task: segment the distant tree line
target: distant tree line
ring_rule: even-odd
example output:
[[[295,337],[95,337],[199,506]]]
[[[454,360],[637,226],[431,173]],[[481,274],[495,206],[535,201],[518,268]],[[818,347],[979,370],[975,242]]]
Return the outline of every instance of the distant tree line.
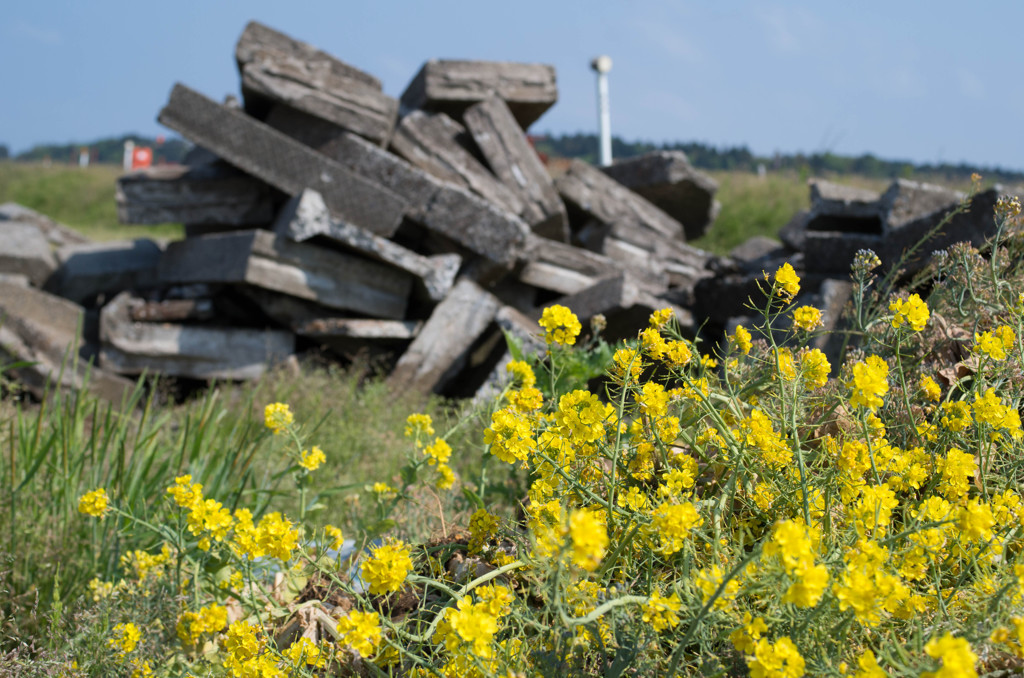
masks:
[[[179,138],[168,137],[160,145],[155,138],[136,135],[126,135],[119,137],[106,138],[87,143],[45,144],[37,145],[26,151],[15,156],[15,161],[35,162],[50,161],[56,163],[78,163],[81,148],[89,148],[92,163],[122,165],[125,141],[131,140],[138,146],[146,146],[152,148],[154,153],[153,160],[154,164],[167,163],[181,163],[191,144]]]
[[[881,179],[927,175],[962,181],[976,171],[988,180],[1000,182],[1024,182],[1024,172],[959,163],[917,164],[902,160],[884,160],[871,154],[844,156],[831,153],[756,155],[745,146],[718,147],[699,142],[670,142],[657,144],[649,141],[626,141],[618,137],[612,137],[613,158],[620,159],[632,157],[659,150],[682,150],[694,166],[704,170],[756,171],[760,164],[771,170],[793,170],[807,175],[852,174]],[[77,143],[37,145],[13,158],[17,161],[36,162],[77,163],[81,149],[88,146],[94,163],[121,165],[123,158],[123,148],[125,140],[132,140],[135,144],[154,148],[154,163],[180,163],[191,146],[189,142],[171,136],[158,145],[155,138],[136,135],[124,135],[83,144]],[[571,134],[534,136],[534,144],[538,151],[551,157],[577,158],[593,163],[598,161],[598,140],[595,134]],[[0,144],[0,161],[10,158],[8,146]]]
[[[871,154],[856,156],[843,156],[831,153],[797,154],[778,154],[768,157],[755,155],[746,146],[718,147],[699,142],[673,142],[657,144],[644,141],[629,142],[617,137],[612,138],[612,153],[614,158],[623,159],[659,150],[682,150],[695,167],[708,170],[757,171],[759,164],[774,170],[787,169],[810,175],[835,174],[854,174],[873,178],[888,179],[923,174],[957,180],[966,179],[976,172],[983,175],[986,179],[999,182],[1018,182],[1024,180],[1024,172],[971,165],[964,163],[917,164],[901,160],[883,160]],[[595,164],[598,157],[598,135],[577,133],[569,135],[549,135],[533,137],[536,149],[550,157],[579,158]]]

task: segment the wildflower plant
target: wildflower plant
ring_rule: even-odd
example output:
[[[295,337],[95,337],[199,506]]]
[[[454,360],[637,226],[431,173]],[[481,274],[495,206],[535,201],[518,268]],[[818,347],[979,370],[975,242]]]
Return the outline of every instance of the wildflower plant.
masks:
[[[340,529],[317,523],[302,483],[324,463],[286,406],[267,408],[266,426],[281,441],[300,501],[297,516],[223,505],[187,474],[170,479],[171,525],[124,513],[116,498],[92,491],[81,499],[82,520],[119,519],[160,536],[167,549],[137,554],[128,563],[155,578],[172,580],[181,600],[178,661],[195,675],[214,669],[230,675],[604,675],[626,666],[655,675],[847,676],[972,676],[992,668],[1024,668],[1024,506],[1018,488],[1024,476],[1024,435],[1020,422],[1023,301],[1015,292],[1016,266],[997,239],[984,258],[968,247],[953,248],[930,269],[945,284],[908,293],[876,290],[878,257],[865,250],[854,260],[851,329],[858,346],[843,357],[821,351],[821,311],[796,301],[803,281],[789,264],[764,274],[763,294],[750,302],[761,318],[712,348],[682,333],[668,308],[654,313],[634,339],[604,351],[565,306],[545,310],[538,327],[549,347],[545,355],[509,363],[509,384],[487,411],[479,477],[465,478],[466,454],[424,414],[412,414],[407,423],[408,461],[395,479],[372,486],[378,520],[350,534],[358,548],[342,557]],[[410,539],[395,516],[401,506],[421,507],[444,492],[455,512],[438,516],[438,536],[422,543]],[[563,378],[579,352],[602,356],[602,387]],[[129,654],[133,636],[123,625],[110,650]],[[286,596],[289,580],[304,593]],[[1017,218],[1010,204],[1002,222]]]

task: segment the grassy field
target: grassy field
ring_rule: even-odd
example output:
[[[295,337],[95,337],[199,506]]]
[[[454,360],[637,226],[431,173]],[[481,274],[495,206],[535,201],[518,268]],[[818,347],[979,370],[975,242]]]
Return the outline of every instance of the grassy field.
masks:
[[[117,219],[113,187],[122,170],[112,166],[93,166],[83,169],[66,165],[49,165],[0,162],[0,202],[14,201],[41,212],[78,230],[96,240],[148,237],[181,238],[184,230],[180,224],[166,224],[155,226],[134,226],[120,224]],[[752,236],[761,235],[774,236],[799,210],[808,208],[809,196],[806,177],[794,172],[769,173],[765,178],[748,172],[710,172],[719,185],[717,198],[723,206],[719,217],[706,236],[691,244],[722,255]],[[855,176],[829,177],[835,182],[882,191],[888,186],[888,181]],[[968,183],[951,187],[966,191]],[[923,181],[934,181],[933,177],[914,177]]]
[[[132,226],[118,223],[114,198],[114,184],[122,170],[111,166],[94,166],[82,169],[65,165],[18,164],[0,162],[0,202],[12,201],[21,203],[75,228],[93,239],[102,240],[141,237],[180,238],[183,232],[180,223],[155,226]],[[720,216],[705,237],[692,243],[696,246],[722,255],[754,235],[774,236],[799,210],[808,208],[809,196],[806,178],[794,172],[769,173],[765,178],[748,172],[711,172],[720,187],[717,198],[722,205]],[[883,191],[889,182],[854,176],[833,178],[836,182]]]
[[[121,173],[120,167],[99,165],[82,168],[65,165],[49,165],[0,162],[0,203],[11,201],[24,205],[76,229],[94,240],[110,240],[126,238],[149,237],[180,238],[184,230],[180,224],[168,224],[153,226],[129,226],[118,223],[114,196],[116,179]]]
[[[867,358],[830,379],[825,354],[807,347],[813,330],[798,324],[792,279],[776,273],[763,325],[792,314],[788,348],[733,334],[717,372],[669,325],[653,318],[640,348],[620,351],[609,377],[615,404],[554,375],[573,373],[587,348],[554,346],[532,369],[519,365],[517,391],[478,406],[392,392],[370,369],[305,364],[298,372],[281,369],[254,383],[213,385],[181,403],[160,399],[160,385],[117,407],[81,394],[52,393],[41,403],[26,402],[0,377],[0,676],[183,676],[312,675],[314,663],[283,629],[332,600],[351,613],[343,619],[319,617],[333,675],[410,675],[413,664],[434,675],[533,675],[744,675],[785,660],[788,675],[881,675],[1001,675],[1024,668],[1018,636],[1022,621],[1024,435],[1019,418],[1024,310],[1016,295],[1024,282],[1011,250],[984,260],[968,248],[953,248],[928,299],[890,299],[865,269],[855,279],[855,333]],[[116,169],[0,165],[0,201],[17,200],[100,239],[181,232],[117,225],[112,196]],[[718,174],[722,216],[701,246],[721,252],[755,234],[772,235],[808,202],[806,181],[798,175]],[[353,540],[359,571],[326,552],[329,523]],[[970,375],[962,377],[948,338],[973,336]],[[436,428],[410,441],[406,416],[429,413]],[[264,406],[287,402],[295,418],[276,429]],[[445,486],[440,468],[449,464],[457,479]],[[880,190],[885,184],[851,178],[843,181]],[[306,465],[310,449],[324,452],[320,463]]]

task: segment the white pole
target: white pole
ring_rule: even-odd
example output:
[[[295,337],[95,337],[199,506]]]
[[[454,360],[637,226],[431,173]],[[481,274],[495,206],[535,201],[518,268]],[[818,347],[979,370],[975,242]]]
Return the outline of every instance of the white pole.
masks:
[[[597,74],[597,86],[599,135],[600,141],[599,154],[601,166],[608,166],[612,164],[612,150],[610,126],[610,108],[607,72],[611,70],[612,62],[609,56],[601,56],[594,59],[591,63],[591,67]]]
[[[134,151],[134,142],[130,140],[126,140],[124,143],[123,166],[124,171],[127,172],[131,171],[132,167],[132,162]]]

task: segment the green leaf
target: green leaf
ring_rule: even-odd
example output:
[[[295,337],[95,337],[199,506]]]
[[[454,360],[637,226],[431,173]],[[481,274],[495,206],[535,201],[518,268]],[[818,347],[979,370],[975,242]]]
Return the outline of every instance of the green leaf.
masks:
[[[397,525],[396,521],[389,519],[383,519],[369,525],[366,529],[368,539],[372,541],[374,539],[393,529]]]
[[[509,352],[514,360],[520,361],[524,360],[524,355],[522,347],[522,340],[509,332],[503,328],[502,331],[504,335]]]
[[[465,498],[478,509],[486,509],[485,505],[481,497],[475,492],[467,487],[463,486],[462,491]]]
[[[401,477],[405,485],[411,485],[415,483],[417,478],[417,470],[415,466],[411,464],[409,464],[402,467],[400,471]]]

